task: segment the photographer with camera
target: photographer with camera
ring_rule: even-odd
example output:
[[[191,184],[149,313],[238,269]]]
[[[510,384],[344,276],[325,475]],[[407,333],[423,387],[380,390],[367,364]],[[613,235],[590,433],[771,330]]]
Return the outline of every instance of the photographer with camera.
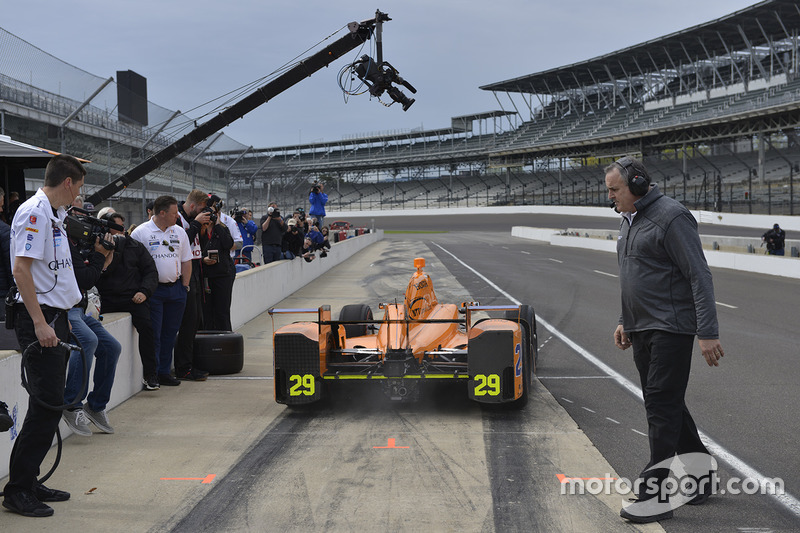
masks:
[[[212,220],[216,221],[216,214],[213,208],[208,206],[209,196],[199,190],[192,190],[187,196],[187,200],[180,204],[178,210],[180,222],[185,231],[191,245],[192,255],[192,270],[190,286],[180,328],[175,346],[174,362],[176,378],[182,380],[205,381],[208,375],[206,371],[196,368],[193,363],[194,355],[194,340],[197,332],[201,327],[203,314],[202,281],[202,250],[199,238],[203,226]]]
[[[301,254],[304,239],[304,235],[299,226],[295,218],[290,218],[287,222],[287,229],[282,238],[282,250],[284,259],[293,259]]]
[[[232,283],[235,267],[228,251],[233,245],[234,241],[227,227],[218,216],[215,221],[204,224],[199,237],[202,249],[203,301],[203,307],[204,327],[209,330],[222,331],[231,331],[230,311],[232,295]]]
[[[775,223],[773,228],[764,233],[761,238],[762,242],[766,242],[767,246],[767,253],[770,255],[774,255],[785,256],[785,231],[780,228],[779,224]]]
[[[87,291],[93,287],[100,277],[107,259],[112,255],[116,244],[110,233],[98,234],[108,229],[96,223],[101,221],[88,216],[72,215],[67,218],[67,240],[70,248],[74,272],[79,288],[83,293],[83,300],[69,310],[68,317],[72,333],[83,349],[83,354],[79,351],[71,351],[68,363],[68,371],[63,403],[76,405],[61,413],[65,423],[76,435],[91,437],[92,432],[88,425],[89,420],[104,433],[113,434],[114,430],[109,421],[105,410],[111,394],[118,360],[122,349],[120,344],[103,326],[98,320],[86,314]],[[92,392],[88,393],[89,377],[92,365],[94,359],[93,385]],[[79,231],[72,227],[76,220],[83,222]],[[92,230],[86,233],[82,231],[86,224],[92,225]],[[75,235],[82,235],[84,239],[76,240]]]
[[[30,398],[24,423],[14,443],[10,458],[8,482],[5,486],[3,507],[27,517],[50,517],[55,511],[43,502],[65,501],[70,498],[70,493],[45,487],[38,480],[40,466],[52,444],[61,415],[60,411],[47,408],[38,401],[53,406],[63,405],[68,351],[63,344],[69,337],[68,311],[82,299],[75,277],[70,252],[64,238],[66,212],[62,206],[71,204],[83,184],[86,171],[78,158],[62,154],[52,157],[45,171],[44,184],[35,195],[20,205],[13,218],[11,234],[12,270],[18,291],[7,311],[6,326],[14,325],[19,345],[31,355],[23,357],[30,387],[39,401]]]
[[[300,251],[300,255],[306,262],[310,262],[316,258],[314,251],[316,247],[310,238],[306,236],[303,241],[303,245]]]
[[[153,326],[151,321],[149,300],[158,285],[158,274],[154,260],[142,244],[113,226],[110,230],[116,244],[115,251],[106,258],[100,277],[95,284],[101,297],[101,313],[122,312],[130,313],[133,325],[139,335],[139,352],[143,370],[143,389],[149,391],[159,390]],[[103,215],[103,219],[123,227],[126,219],[120,214],[112,212]]]
[[[258,230],[258,226],[253,219],[252,211],[246,208],[234,210],[233,217],[240,231],[242,238],[242,254],[248,259],[252,261],[252,255],[253,247]]]
[[[265,265],[282,258],[282,238],[285,231],[285,225],[282,219],[276,202],[269,202],[268,207],[267,214],[262,217],[260,221],[260,225],[262,230],[262,254]]]
[[[223,203],[220,197],[214,194],[210,194],[209,196],[207,205],[213,209],[220,220],[228,229],[234,241],[234,245],[230,248],[229,253],[231,258],[235,257],[236,251],[242,248],[243,244],[243,237],[235,220],[223,211]],[[233,283],[233,277],[235,277],[235,270],[233,271],[231,283]]]
[[[325,206],[328,200],[328,195],[323,192],[324,186],[321,182],[317,181],[312,186],[309,196],[310,209],[309,210],[309,215],[316,218],[318,223],[318,227],[324,226],[324,218],[326,215]]]

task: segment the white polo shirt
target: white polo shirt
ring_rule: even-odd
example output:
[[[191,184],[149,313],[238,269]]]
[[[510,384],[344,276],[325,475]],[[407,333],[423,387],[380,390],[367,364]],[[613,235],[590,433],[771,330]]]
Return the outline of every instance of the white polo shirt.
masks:
[[[181,264],[192,260],[192,252],[188,237],[184,229],[178,225],[173,225],[162,231],[156,224],[152,219],[136,228],[130,236],[145,246],[153,258],[157,268],[160,283],[174,283],[181,275]]]
[[[223,223],[228,228],[235,243],[239,243],[239,248],[241,248],[243,241],[242,235],[237,223],[236,223],[235,219],[224,213],[220,213],[220,217]],[[233,249],[230,252],[231,257],[235,257],[237,253]]]
[[[82,297],[75,278],[70,249],[63,222],[67,212],[61,206],[54,215],[50,202],[41,187],[34,196],[22,203],[16,212],[11,227],[11,259],[12,271],[17,257],[29,257],[34,259],[31,266],[31,271],[39,304],[66,310],[79,303]],[[22,302],[22,297],[18,294],[16,302]]]

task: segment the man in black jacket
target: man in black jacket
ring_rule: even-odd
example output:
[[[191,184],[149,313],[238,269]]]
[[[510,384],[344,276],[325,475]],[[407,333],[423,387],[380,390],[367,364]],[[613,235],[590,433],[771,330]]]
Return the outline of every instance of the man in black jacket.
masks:
[[[113,228],[111,232],[115,239],[119,239],[116,251],[106,258],[101,275],[96,284],[101,297],[101,312],[130,312],[134,326],[139,334],[139,348],[143,369],[143,389],[148,390],[159,390],[157,374],[154,333],[151,320],[149,301],[158,284],[158,273],[152,257],[142,243]],[[111,213],[104,216],[109,221],[124,227],[125,220],[123,216],[117,213]]]
[[[86,315],[86,292],[95,285],[101,274],[105,261],[113,253],[103,245],[99,236],[93,247],[68,239],[75,277],[79,288],[84,295],[83,300],[68,311],[68,317],[71,328],[71,333],[78,341],[83,349],[83,355],[78,351],[71,351],[68,363],[68,371],[64,394],[64,403],[73,406],[63,411],[62,416],[68,427],[76,434],[87,437],[93,434],[87,422],[92,421],[103,433],[114,434],[114,429],[110,424],[106,411],[106,406],[110,400],[117,364],[121,351],[121,345],[94,317]],[[93,361],[92,392],[88,392],[88,385]],[[111,236],[107,234],[102,238],[107,242],[111,242]]]
[[[12,280],[12,276],[10,256],[10,237],[11,227],[0,218],[0,296],[5,297],[11,285]],[[2,188],[0,188],[0,213],[2,213],[4,206],[4,198],[5,194]],[[0,320],[5,320],[5,306],[0,304]]]
[[[201,293],[202,289],[201,266],[202,253],[199,241],[199,234],[204,224],[210,221],[211,212],[205,211],[208,198],[206,194],[198,190],[192,190],[188,195],[186,201],[179,205],[179,222],[186,232],[192,249],[192,275],[183,318],[174,351],[175,378],[182,380],[205,381],[209,373],[194,367],[193,362],[194,352],[193,347],[195,335],[201,323],[203,314]]]

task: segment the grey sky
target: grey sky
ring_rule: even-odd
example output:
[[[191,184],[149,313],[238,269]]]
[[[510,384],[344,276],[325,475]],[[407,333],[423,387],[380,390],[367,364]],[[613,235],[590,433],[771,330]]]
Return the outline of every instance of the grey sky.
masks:
[[[449,127],[450,117],[500,108],[492,93],[477,88],[481,85],[580,61],[699,24],[754,4],[747,0],[673,0],[669,2],[633,0],[565,0],[554,2],[515,0],[427,0],[382,1],[344,0],[320,2],[316,0],[139,0],[135,2],[88,0],[28,3],[17,0],[0,0],[0,26],[52,55],[99,77],[115,76],[117,70],[134,70],[148,79],[148,99],[164,107],[186,111],[266,75],[353,20],[370,19],[378,7],[393,19],[384,26],[384,58],[417,88],[416,103],[405,113],[397,104],[388,109],[367,95],[351,97],[346,105],[336,82],[340,68],[357,57],[356,50],[225,129],[226,134],[244,144],[259,147],[338,139],[347,135],[423,127],[427,129]]]

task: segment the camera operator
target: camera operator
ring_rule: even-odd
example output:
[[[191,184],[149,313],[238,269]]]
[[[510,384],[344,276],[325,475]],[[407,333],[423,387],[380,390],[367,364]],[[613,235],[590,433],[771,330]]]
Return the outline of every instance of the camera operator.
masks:
[[[213,195],[209,195],[208,206],[213,208],[221,221],[228,229],[234,241],[234,245],[230,248],[229,253],[231,258],[235,257],[236,251],[242,248],[243,244],[243,238],[238,225],[234,219],[223,211],[223,203],[219,196],[211,194]],[[235,269],[232,274],[232,278],[235,276]]]
[[[283,259],[293,259],[301,254],[301,250],[303,245],[304,235],[300,229],[295,218],[290,218],[287,222],[287,231],[283,234],[282,243]]]
[[[282,259],[282,251],[281,247],[283,234],[285,231],[285,225],[282,219],[276,202],[270,202],[268,206],[267,214],[262,217],[260,221],[260,225],[262,230],[262,246],[264,265]]]
[[[315,259],[316,255],[314,253],[314,245],[309,237],[305,237],[302,248],[301,247],[300,255],[306,262],[310,262]]]
[[[69,248],[64,240],[66,212],[62,206],[71,204],[82,187],[86,172],[79,159],[62,154],[53,157],[47,165],[43,187],[33,196],[19,206],[13,219],[11,235],[12,253],[12,270],[18,290],[13,308],[16,317],[7,317],[7,326],[13,318],[18,341],[23,350],[38,341],[41,349],[30,348],[30,356],[22,357],[26,364],[29,385],[40,401],[53,406],[63,405],[68,350],[58,343],[67,341],[69,334],[68,310],[82,299],[75,277]],[[8,482],[5,486],[3,506],[16,513],[31,517],[51,516],[54,510],[43,502],[69,500],[68,492],[50,489],[38,482],[39,468],[51,445],[61,416],[60,411],[48,409],[30,397],[24,423],[14,443],[10,458]]]
[[[193,345],[196,333],[201,327],[203,314],[202,293],[202,276],[201,271],[202,251],[199,239],[199,235],[204,224],[208,223],[215,214],[214,210],[207,205],[209,198],[205,193],[199,190],[192,190],[178,208],[180,223],[184,229],[191,244],[192,258],[192,275],[182,320],[177,340],[175,344],[174,361],[176,377],[182,380],[205,381],[208,375],[206,371],[195,367],[193,363],[194,355]]]
[[[67,240],[69,244],[75,276],[79,289],[85,294],[80,303],[69,310],[68,314],[71,330],[83,349],[83,355],[78,351],[72,351],[69,358],[64,400],[66,404],[76,404],[76,406],[64,411],[62,415],[66,424],[76,435],[91,437],[92,432],[88,425],[89,420],[105,433],[114,434],[114,429],[110,424],[105,410],[111,394],[118,360],[122,349],[120,344],[94,317],[86,315],[86,297],[85,292],[92,288],[100,277],[107,259],[114,252],[103,245],[105,243],[113,248],[112,236],[108,233],[94,238],[95,243],[74,241],[68,236]],[[87,395],[90,371],[95,358],[92,392]],[[86,405],[82,404],[86,398]]]
[[[775,223],[773,228],[764,233],[761,238],[763,242],[767,242],[767,253],[770,255],[774,255],[785,256],[785,231],[780,228],[779,224]]]
[[[234,241],[228,229],[221,219],[217,218],[214,223],[204,224],[200,235],[200,239],[203,255],[202,264],[204,295],[203,309],[204,323],[206,329],[218,331],[231,331],[230,312],[232,293],[232,274],[235,268],[228,252],[233,245]]]
[[[241,210],[235,210],[233,217],[236,222],[241,234],[243,243],[242,246],[242,254],[250,260],[252,261],[252,255],[253,247],[258,229],[258,226],[253,219],[252,211],[246,208],[242,208]]]
[[[323,240],[320,248],[322,251],[320,254],[321,258],[327,256],[327,250],[331,250],[331,245],[329,241],[329,230],[328,226],[322,226],[320,229],[320,233],[322,234]]]
[[[323,192],[324,186],[322,183],[317,181],[312,185],[309,197],[310,208],[309,213],[312,217],[316,217],[320,227],[324,224],[324,218],[326,215],[325,206],[328,200],[327,194]]]
[[[159,389],[153,327],[151,321],[149,300],[158,285],[158,274],[154,261],[143,244],[113,227],[110,231],[115,240],[116,246],[114,252],[106,257],[100,277],[95,284],[101,296],[101,313],[122,312],[130,313],[133,325],[139,335],[139,352],[143,370],[143,389],[150,391]],[[105,220],[124,227],[125,219],[121,214],[111,212],[103,216]]]

